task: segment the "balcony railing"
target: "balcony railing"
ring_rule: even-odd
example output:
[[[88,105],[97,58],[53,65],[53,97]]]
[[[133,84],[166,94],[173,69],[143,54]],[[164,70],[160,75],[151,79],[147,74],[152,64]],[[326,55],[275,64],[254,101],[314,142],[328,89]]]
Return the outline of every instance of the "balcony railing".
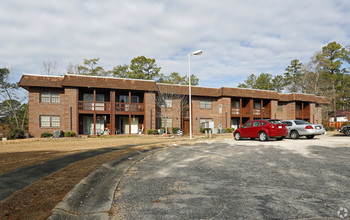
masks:
[[[233,116],[237,116],[250,117],[251,111],[252,110],[248,107],[244,108],[235,107],[232,107],[231,110],[231,115]],[[269,108],[260,109],[254,108],[252,111],[253,116],[261,116],[265,118],[267,118],[271,117],[271,109]]]
[[[135,112],[143,112],[144,110],[144,104],[142,103],[121,103],[117,102],[119,103],[115,103],[115,110],[118,112],[130,112],[128,111]]]
[[[256,116],[260,116],[261,114],[261,109],[253,109],[253,115]]]
[[[309,111],[305,110],[296,110],[295,113],[296,117],[299,118],[303,117],[304,118],[309,118],[310,116],[310,115]]]
[[[240,115],[240,108],[238,107],[232,107],[232,109],[231,114],[234,115]]]
[[[78,104],[78,110],[89,111],[108,111],[110,110],[109,105],[110,107],[110,103],[108,102],[103,102],[83,101],[79,101]]]

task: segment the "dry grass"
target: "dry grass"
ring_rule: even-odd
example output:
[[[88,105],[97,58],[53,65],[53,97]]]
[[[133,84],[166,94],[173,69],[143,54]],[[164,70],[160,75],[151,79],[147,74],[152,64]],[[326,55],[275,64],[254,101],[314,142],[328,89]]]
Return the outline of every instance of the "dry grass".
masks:
[[[66,167],[45,177],[25,188],[16,192],[8,198],[0,203],[0,219],[46,219],[51,215],[51,211],[64,197],[70,190],[84,178],[103,164],[116,159],[121,156],[126,155],[138,150],[153,148],[159,148],[171,145],[175,143],[191,143],[188,138],[160,139],[156,136],[114,136],[103,138],[75,139],[34,139],[22,141],[9,141],[0,143],[0,173],[2,173],[15,169],[63,156],[81,152],[99,149],[129,145],[136,145],[135,147],[124,149],[115,150],[79,161],[72,163]],[[232,136],[221,136],[222,138],[233,137]],[[196,137],[195,140],[201,139],[201,137]]]
[[[63,156],[91,150],[128,145],[148,144],[158,142],[165,142],[172,141],[172,139],[160,139],[156,136],[109,136],[111,137],[93,138],[84,139],[78,138],[43,139],[34,139],[0,142],[0,174],[26,166],[43,162],[52,159]]]
[[[129,145],[136,145],[135,147],[116,150],[73,163],[66,167],[45,177],[25,188],[16,192],[8,198],[0,203],[0,219],[45,219],[51,215],[51,211],[75,185],[104,163],[114,160],[119,157],[139,150],[153,148],[163,147],[172,143],[187,140],[186,138],[170,139],[160,139],[154,136],[131,137],[127,136],[121,137],[96,138],[82,139],[56,139],[42,140],[10,141],[0,144],[0,163],[1,161],[0,173],[37,163],[63,156],[80,152],[105,148]]]

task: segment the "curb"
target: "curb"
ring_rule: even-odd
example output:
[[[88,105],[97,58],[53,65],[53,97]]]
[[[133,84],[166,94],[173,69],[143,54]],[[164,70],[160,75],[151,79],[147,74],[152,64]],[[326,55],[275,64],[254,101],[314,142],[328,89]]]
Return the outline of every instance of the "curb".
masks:
[[[120,157],[113,161],[104,164],[98,169],[93,172],[74,187],[52,211],[53,214],[47,219],[52,220],[81,219],[105,220],[109,219],[109,214],[113,201],[115,191],[121,179],[133,164],[159,149],[147,149],[149,150],[138,151],[131,154]]]

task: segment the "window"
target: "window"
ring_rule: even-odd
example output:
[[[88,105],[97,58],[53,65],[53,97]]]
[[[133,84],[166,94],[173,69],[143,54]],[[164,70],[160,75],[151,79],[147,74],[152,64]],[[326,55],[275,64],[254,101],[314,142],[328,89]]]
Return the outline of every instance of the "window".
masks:
[[[158,118],[158,126],[156,127],[161,128],[166,128],[164,127],[171,128],[172,126],[172,118]]]
[[[286,121],[282,122],[282,123],[287,125],[285,126],[292,126],[292,122]]]
[[[129,103],[129,96],[125,95],[120,95],[119,98],[119,102],[124,103]],[[139,103],[139,97],[137,96],[131,96],[131,103]]]
[[[200,119],[200,127],[203,128],[210,128],[210,122],[213,122],[213,119],[208,119],[210,118],[206,119]]]
[[[254,101],[254,108],[257,109],[261,109],[261,102],[259,101]]]
[[[252,122],[248,122],[242,127],[247,128],[252,126]]]
[[[203,109],[211,109],[212,107],[212,100],[200,100],[200,108]]]
[[[165,100],[162,99],[158,101],[161,102],[157,105],[161,107],[165,107],[165,106],[169,108],[170,107],[171,109],[172,105],[172,99],[163,99]]]
[[[40,102],[43,103],[60,103],[60,93],[58,92],[46,92],[42,91],[41,93],[40,91]]]
[[[239,108],[240,106],[240,102],[236,100],[237,101],[232,101],[231,103],[231,107],[235,108]]]
[[[260,121],[255,121],[253,124],[253,126],[260,126]]]
[[[45,127],[49,128],[52,127],[60,127],[60,117],[58,116],[40,116],[40,127]]]

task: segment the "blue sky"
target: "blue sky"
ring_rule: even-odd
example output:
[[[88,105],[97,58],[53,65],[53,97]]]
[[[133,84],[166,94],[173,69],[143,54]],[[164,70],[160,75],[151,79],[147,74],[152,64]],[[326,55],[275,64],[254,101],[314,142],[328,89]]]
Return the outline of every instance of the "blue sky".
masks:
[[[318,51],[329,42],[336,41],[344,46],[350,44],[350,0],[263,0],[228,0],[206,1],[193,0],[163,1],[152,0],[148,1],[92,0],[32,0],[28,1],[10,0],[0,0],[0,67],[10,68],[13,74],[11,80],[18,81],[23,73],[40,74],[43,69],[43,61],[57,62],[56,74],[64,74],[69,64],[81,64],[84,58],[100,58],[100,63],[107,71],[117,65],[129,64],[132,58],[143,55],[150,58],[155,58],[163,73],[178,72],[183,75],[188,73],[188,54],[199,49],[203,50],[203,55],[191,57],[192,72],[199,77],[200,86],[217,87],[225,86],[234,87],[244,80],[251,74],[269,73],[273,75],[281,74],[294,58],[306,63]]]

